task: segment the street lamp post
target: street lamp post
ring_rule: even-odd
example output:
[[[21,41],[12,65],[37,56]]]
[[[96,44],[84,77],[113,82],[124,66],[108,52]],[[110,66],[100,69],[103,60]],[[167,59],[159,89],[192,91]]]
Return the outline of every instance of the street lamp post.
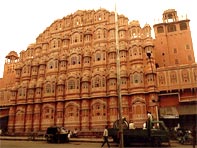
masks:
[[[115,27],[116,47],[117,58],[116,59],[117,75],[117,85],[118,101],[119,117],[119,124],[120,128],[119,126],[120,139],[120,143],[119,147],[122,148],[124,147],[123,142],[124,144],[123,134],[122,119],[122,101],[121,94],[120,79],[121,81],[120,74],[120,62],[119,47],[119,42],[118,27],[118,19],[116,9],[116,4],[115,7]]]
[[[156,120],[158,121],[159,120],[158,111],[158,103],[157,105],[158,101],[157,99],[152,101],[157,104],[155,105],[156,113]],[[150,60],[151,69],[152,75],[153,73],[153,69],[151,61],[151,51],[147,51],[146,54],[149,60]],[[155,84],[154,74],[153,76],[153,80],[154,84]],[[154,88],[154,94],[156,91],[155,90],[155,86],[153,86]]]

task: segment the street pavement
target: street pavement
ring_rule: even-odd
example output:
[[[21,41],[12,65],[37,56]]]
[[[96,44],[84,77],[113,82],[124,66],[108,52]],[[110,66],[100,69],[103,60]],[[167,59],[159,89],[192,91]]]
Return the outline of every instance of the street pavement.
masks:
[[[68,143],[63,143],[57,144],[51,143],[47,143],[45,137],[36,137],[35,140],[33,140],[28,137],[4,136],[0,136],[0,148],[38,148],[36,147],[45,148],[64,148],[62,147],[71,148],[96,148],[101,147],[103,140],[102,138],[70,138],[70,142]],[[179,141],[174,140],[170,142],[171,144],[170,148],[171,147],[188,148],[192,148],[192,145],[183,145],[178,142]],[[115,147],[114,148],[120,147],[117,145],[119,144],[113,143],[112,139],[109,139],[109,140],[111,147],[111,148]],[[142,148],[144,146],[139,145],[135,145],[130,147],[138,147]],[[167,144],[163,144],[162,147],[169,147]],[[106,143],[104,147],[107,147]]]
[[[32,139],[32,137],[22,136],[0,136],[0,140],[15,140],[22,141],[20,140],[27,141],[46,141],[46,138],[43,136],[35,137],[35,139]],[[101,138],[93,138],[89,137],[91,138],[70,138],[70,142],[89,142],[100,143],[104,140]],[[112,139],[109,138],[109,142],[112,142]]]

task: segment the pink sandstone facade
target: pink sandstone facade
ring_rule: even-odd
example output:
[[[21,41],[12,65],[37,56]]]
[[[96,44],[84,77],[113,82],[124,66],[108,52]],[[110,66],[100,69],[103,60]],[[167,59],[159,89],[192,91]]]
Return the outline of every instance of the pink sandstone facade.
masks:
[[[9,53],[7,57],[8,61],[5,63],[4,76],[0,81],[1,83],[0,90],[1,108],[9,107],[8,133],[28,133],[32,131],[43,131],[49,126],[53,125],[62,126],[72,130],[76,128],[82,131],[102,131],[105,125],[112,125],[114,121],[118,119],[118,106],[116,56],[115,27],[115,14],[104,9],[98,9],[100,10],[78,11],[63,18],[55,21],[38,36],[35,43],[28,46],[27,50],[21,52],[19,57],[14,51]],[[154,25],[155,39],[151,38],[151,28],[147,23],[142,29],[138,21],[133,21],[129,22],[127,17],[123,15],[118,15],[119,37],[121,90],[122,100],[122,114],[128,121],[132,119],[137,127],[142,127],[143,123],[147,121],[147,111],[151,111],[155,120],[159,119],[167,120],[169,115],[176,119],[176,112],[185,117],[178,122],[184,122],[187,118],[187,114],[191,118],[196,118],[195,106],[197,99],[197,64],[195,63],[190,29],[188,19],[182,20],[178,19],[175,9],[171,9],[164,12],[162,23]],[[180,112],[183,108],[187,108],[184,112]],[[176,109],[169,114],[166,112]],[[150,52],[150,58],[146,55]],[[186,110],[193,109],[192,112]]]

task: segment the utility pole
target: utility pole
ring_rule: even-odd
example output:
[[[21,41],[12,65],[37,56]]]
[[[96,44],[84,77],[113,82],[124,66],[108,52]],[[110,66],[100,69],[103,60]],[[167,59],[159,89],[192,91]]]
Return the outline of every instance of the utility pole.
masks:
[[[118,31],[119,33],[118,28],[118,20],[116,8],[116,3],[115,5],[115,29],[116,45],[116,55],[117,53],[116,57],[117,56],[116,60],[117,74],[117,87],[118,97],[118,101],[119,117],[119,125],[120,141],[119,147],[122,148],[124,147],[123,142],[124,144],[123,133],[122,118],[122,100],[121,95],[120,80],[121,82],[120,73],[120,62],[119,47],[119,36]]]
[[[150,60],[151,69],[152,75],[153,73],[153,77],[154,87],[153,85],[154,89],[154,93],[156,93],[155,86],[155,82],[153,70],[151,58],[151,52],[149,51],[147,51],[146,54],[149,60]],[[156,110],[156,120],[159,121],[158,108],[158,99],[154,98],[156,99],[153,100],[156,105],[155,104]],[[155,94],[154,95],[155,97]]]

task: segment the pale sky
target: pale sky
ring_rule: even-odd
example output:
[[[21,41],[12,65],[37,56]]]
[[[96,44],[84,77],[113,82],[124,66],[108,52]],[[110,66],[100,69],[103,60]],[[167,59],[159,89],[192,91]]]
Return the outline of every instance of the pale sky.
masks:
[[[26,50],[29,44],[34,43],[39,34],[41,33],[57,19],[61,19],[65,16],[69,15],[76,12],[78,10],[98,10],[99,8],[103,8],[109,11],[115,11],[115,2],[116,4],[118,14],[122,14],[127,17],[128,17],[129,21],[136,20],[140,21],[140,26],[143,27],[147,22],[151,27],[153,31],[153,24],[158,22],[158,18],[161,23],[163,12],[168,9],[175,9],[177,12],[180,19],[182,15],[183,16],[187,16],[190,20],[190,28],[192,36],[193,46],[195,54],[195,58],[197,62],[197,20],[195,15],[197,14],[197,8],[194,0],[1,0],[0,3],[0,79],[3,75],[3,69],[6,55],[13,50],[19,54],[21,50]]]

